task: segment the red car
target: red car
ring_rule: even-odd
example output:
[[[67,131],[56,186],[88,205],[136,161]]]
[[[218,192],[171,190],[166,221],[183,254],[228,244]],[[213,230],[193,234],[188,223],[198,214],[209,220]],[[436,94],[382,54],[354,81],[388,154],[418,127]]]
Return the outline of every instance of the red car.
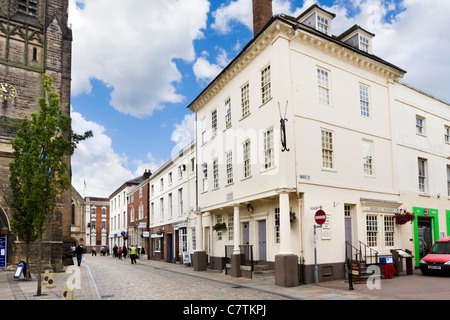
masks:
[[[420,260],[420,269],[423,275],[434,274],[443,274],[450,275],[450,237],[445,237],[436,241],[428,254]]]

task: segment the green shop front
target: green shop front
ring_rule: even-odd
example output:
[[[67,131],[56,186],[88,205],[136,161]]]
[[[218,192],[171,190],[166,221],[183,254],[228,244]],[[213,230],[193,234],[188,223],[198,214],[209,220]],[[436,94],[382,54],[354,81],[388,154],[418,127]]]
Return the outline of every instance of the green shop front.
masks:
[[[413,212],[417,218],[414,221],[414,232],[415,254],[415,263],[418,267],[421,258],[423,258],[429,251],[431,247],[436,240],[440,238],[439,229],[439,218],[437,209],[427,208],[413,207]],[[449,210],[447,214],[446,220],[448,225]]]

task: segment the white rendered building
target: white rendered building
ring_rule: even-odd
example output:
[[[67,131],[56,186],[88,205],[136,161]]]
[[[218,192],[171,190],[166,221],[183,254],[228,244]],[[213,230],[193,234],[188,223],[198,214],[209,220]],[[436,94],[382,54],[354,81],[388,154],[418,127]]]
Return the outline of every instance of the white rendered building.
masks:
[[[155,172],[151,176],[149,182],[150,191],[149,210],[150,214],[149,223],[150,248],[148,251],[149,259],[160,260],[175,263],[183,263],[183,253],[192,252],[195,248],[195,234],[192,236],[192,230],[195,230],[195,217],[192,213],[196,205],[196,155],[195,142],[192,142],[182,150],[175,155]],[[185,262],[189,263],[187,259]]]
[[[433,220],[440,222],[438,233],[447,232],[448,216],[444,210],[448,207],[449,149],[449,105],[400,83],[405,71],[372,54],[371,33],[355,25],[338,37],[331,34],[333,14],[314,5],[298,17],[265,13],[269,17],[260,27],[255,23],[255,37],[189,106],[197,116],[198,180],[199,206],[196,231],[198,259],[193,259],[198,271],[204,269],[205,260],[215,269],[226,269],[233,277],[247,273],[240,256],[244,255],[260,264],[266,264],[275,269],[276,283],[284,286],[343,278],[345,260],[365,248],[369,257],[391,256],[391,250],[401,248],[414,251],[414,225],[396,225],[395,214],[401,209],[411,211],[415,208],[436,208],[445,214]],[[434,123],[427,140],[415,132],[416,115]],[[314,237],[315,213],[320,209],[326,213],[326,221]],[[426,173],[424,182],[418,171],[419,159],[425,160]],[[420,191],[418,179],[427,184],[427,189]],[[269,0],[254,1],[268,7]],[[254,10],[256,22],[261,10]],[[411,160],[404,165],[404,156]]]

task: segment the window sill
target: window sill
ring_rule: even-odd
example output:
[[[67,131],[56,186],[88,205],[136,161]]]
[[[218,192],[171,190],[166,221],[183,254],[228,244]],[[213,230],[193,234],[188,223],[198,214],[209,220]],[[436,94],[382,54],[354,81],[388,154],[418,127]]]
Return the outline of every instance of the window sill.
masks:
[[[273,170],[275,170],[278,168],[275,166],[274,166],[267,168],[263,168],[260,170],[260,174],[267,174],[265,173],[269,172]]]
[[[333,173],[337,173],[337,170],[335,169],[326,168],[322,168],[321,171]]]
[[[248,113],[248,114],[240,118],[239,121],[242,121],[249,117],[250,117],[251,113]]]
[[[273,98],[271,97],[270,99],[260,105],[259,108],[261,108],[266,105],[270,102],[271,102]]]
[[[419,196],[426,197],[431,197],[431,195],[427,193],[420,193],[419,191]]]
[[[416,132],[416,135],[420,136],[424,138],[428,138],[427,137],[425,134]]]

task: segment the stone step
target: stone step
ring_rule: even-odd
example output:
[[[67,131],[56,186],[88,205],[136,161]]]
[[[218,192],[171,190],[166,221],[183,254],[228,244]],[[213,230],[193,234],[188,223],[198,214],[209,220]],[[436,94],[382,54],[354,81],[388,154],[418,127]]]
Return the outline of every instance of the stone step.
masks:
[[[254,265],[253,278],[258,279],[266,278],[264,279],[271,278],[269,279],[275,278],[275,270],[270,270],[268,265]]]
[[[254,271],[262,271],[269,270],[269,266],[267,265],[263,265],[258,264],[254,265]]]

